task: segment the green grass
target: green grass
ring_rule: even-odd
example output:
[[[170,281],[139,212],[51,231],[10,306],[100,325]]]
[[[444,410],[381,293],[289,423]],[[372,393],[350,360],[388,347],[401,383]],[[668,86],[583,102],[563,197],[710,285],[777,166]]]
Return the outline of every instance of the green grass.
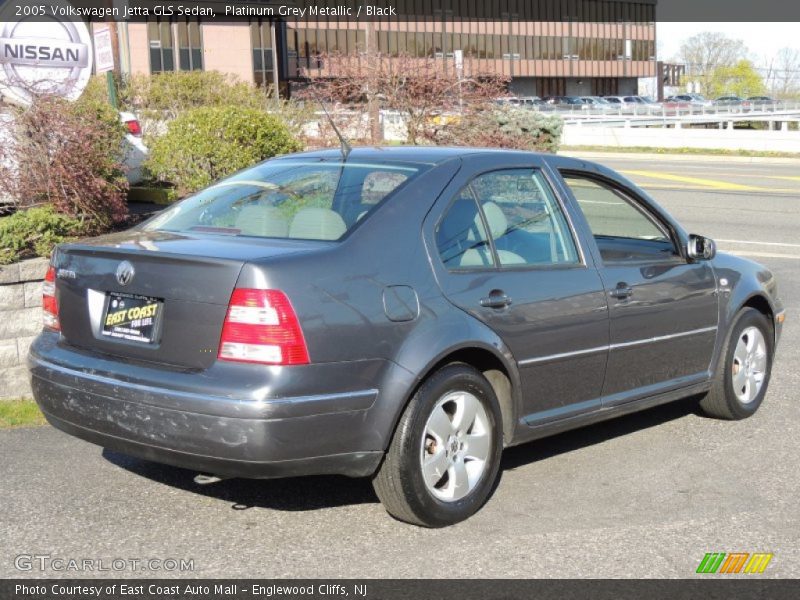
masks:
[[[591,152],[630,153],[647,153],[669,155],[706,155],[729,156],[780,158],[800,158],[800,153],[766,151],[713,149],[693,148],[684,147],[680,148],[645,147],[614,147],[585,145],[587,146],[562,146],[559,150],[574,152],[582,151]]]
[[[45,418],[34,401],[29,399],[15,399],[11,400],[0,400],[0,429],[5,429],[21,427],[40,426],[46,424]]]

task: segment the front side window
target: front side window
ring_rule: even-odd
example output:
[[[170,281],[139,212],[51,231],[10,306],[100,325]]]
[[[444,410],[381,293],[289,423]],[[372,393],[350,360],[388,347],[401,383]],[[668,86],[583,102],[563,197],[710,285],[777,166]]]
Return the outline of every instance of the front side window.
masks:
[[[437,230],[437,241],[441,258],[448,268],[483,268],[497,265],[504,267],[570,265],[579,264],[579,255],[564,214],[541,173],[533,169],[510,169],[486,173],[475,178],[462,190]]]
[[[178,203],[143,226],[145,230],[207,233],[224,235],[335,241],[341,238],[370,212],[380,201],[389,197],[426,168],[422,166],[280,160],[267,162],[232,176]]]
[[[635,260],[655,260],[671,258],[678,254],[667,230],[659,221],[631,198],[622,190],[608,183],[568,173],[562,173],[564,180],[571,190],[587,220],[604,261]]]

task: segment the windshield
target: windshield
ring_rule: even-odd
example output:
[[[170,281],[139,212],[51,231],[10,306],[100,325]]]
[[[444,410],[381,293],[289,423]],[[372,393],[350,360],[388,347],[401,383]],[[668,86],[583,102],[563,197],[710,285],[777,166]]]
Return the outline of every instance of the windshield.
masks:
[[[279,160],[267,162],[236,174],[178,203],[145,224],[142,229],[149,231],[198,232],[229,235],[316,240],[338,240],[369,214],[373,208],[426,168],[422,165]]]

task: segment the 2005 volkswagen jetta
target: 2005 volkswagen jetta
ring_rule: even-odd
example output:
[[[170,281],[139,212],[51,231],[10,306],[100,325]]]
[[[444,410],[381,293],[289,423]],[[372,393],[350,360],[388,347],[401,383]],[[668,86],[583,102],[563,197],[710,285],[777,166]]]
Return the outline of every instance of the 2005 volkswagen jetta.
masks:
[[[344,160],[338,151],[311,152],[271,160],[232,176],[179,203],[133,230],[58,247],[44,285],[45,329],[32,346],[29,360],[35,397],[51,424],[67,432],[119,452],[219,476],[260,478],[329,473],[373,477],[375,491],[392,516],[428,527],[452,524],[473,515],[492,493],[503,447],[692,395],[702,395],[702,410],[715,417],[739,419],[753,415],[764,398],[784,314],[772,273],[756,263],[717,252],[711,239],[689,234],[630,181],[605,168],[580,160],[518,152],[437,148],[356,149]]]

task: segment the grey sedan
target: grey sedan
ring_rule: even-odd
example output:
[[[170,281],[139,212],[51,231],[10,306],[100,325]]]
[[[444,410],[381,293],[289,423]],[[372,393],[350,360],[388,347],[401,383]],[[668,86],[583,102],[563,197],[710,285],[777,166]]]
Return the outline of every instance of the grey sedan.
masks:
[[[224,477],[266,478],[326,473],[370,478],[387,511],[402,521],[434,527],[457,523],[477,511],[492,494],[503,448],[689,396],[698,396],[704,413],[727,420],[752,416],[766,396],[774,353],[785,316],[772,272],[754,262],[716,252],[713,240],[687,232],[644,192],[612,170],[582,160],[520,152],[457,148],[364,148],[345,156],[332,149],[272,159],[217,183],[129,231],[58,247],[44,286],[45,329],[32,345],[29,361],[35,397],[52,426],[118,452],[206,473],[205,482]]]

